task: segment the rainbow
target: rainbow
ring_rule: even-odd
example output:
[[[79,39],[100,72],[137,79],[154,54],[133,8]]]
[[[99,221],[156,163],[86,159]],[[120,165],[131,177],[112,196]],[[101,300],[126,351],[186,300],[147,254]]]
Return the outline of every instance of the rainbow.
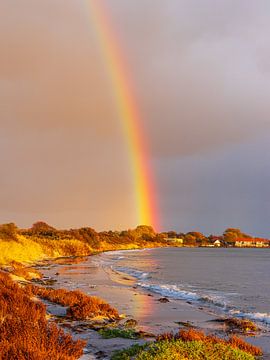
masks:
[[[105,60],[115,96],[118,113],[121,120],[123,131],[127,144],[131,164],[135,199],[137,216],[136,220],[137,224],[151,225],[157,230],[159,229],[158,212],[157,210],[155,185],[150,165],[148,153],[147,144],[142,127],[142,120],[136,100],[133,94],[129,73],[117,39],[105,7],[102,0],[85,0],[91,16],[91,24],[94,28]]]

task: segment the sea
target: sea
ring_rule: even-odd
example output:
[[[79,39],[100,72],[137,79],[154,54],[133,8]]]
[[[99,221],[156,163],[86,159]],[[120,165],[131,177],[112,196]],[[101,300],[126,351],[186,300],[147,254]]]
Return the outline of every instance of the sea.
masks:
[[[131,276],[135,279],[137,287],[148,292],[158,294],[169,299],[182,300],[198,307],[202,307],[220,315],[232,316],[242,318],[248,318],[270,327],[270,249],[226,248],[156,248],[139,250],[117,251],[104,253],[95,258],[96,265],[123,275]]]

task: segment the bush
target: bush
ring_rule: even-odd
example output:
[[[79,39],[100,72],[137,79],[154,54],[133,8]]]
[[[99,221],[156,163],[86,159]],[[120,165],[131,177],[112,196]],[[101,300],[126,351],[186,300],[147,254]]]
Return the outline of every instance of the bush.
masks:
[[[77,320],[91,319],[99,316],[113,320],[120,318],[117,310],[112,307],[102,299],[95,297],[89,296],[79,291],[71,291],[63,289],[44,288],[33,285],[27,285],[27,291],[31,294],[40,296],[40,297],[63,306],[68,306],[67,312],[67,316]]]
[[[40,302],[35,302],[30,299],[28,293],[11,280],[9,276],[4,272],[0,272],[0,331],[0,348],[1,360],[9,360],[13,359],[24,360],[46,360],[51,359],[60,360],[73,360],[77,359],[82,355],[83,351],[84,342],[80,341],[74,341],[70,335],[66,334],[53,323],[49,323],[46,319],[46,307]]]

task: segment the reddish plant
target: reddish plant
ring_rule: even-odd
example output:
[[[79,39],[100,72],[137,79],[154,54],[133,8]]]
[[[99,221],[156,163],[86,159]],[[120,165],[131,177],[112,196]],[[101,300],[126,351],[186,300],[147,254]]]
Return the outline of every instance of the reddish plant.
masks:
[[[65,333],[54,324],[50,323],[46,320],[46,307],[40,302],[35,302],[29,298],[28,293],[11,280],[8,274],[0,271],[0,348],[1,360],[6,360],[13,359],[22,360],[26,359],[31,360],[45,360],[49,359],[62,360],[73,360],[77,359],[83,354],[84,341],[74,341],[70,335]]]
[[[60,289],[44,288],[32,285],[30,285],[26,288],[34,295],[37,295],[52,302],[54,302],[63,306],[68,306],[67,315],[77,320],[90,319],[99,316],[108,318],[114,320],[118,319],[119,317],[117,310],[112,307],[102,299],[95,297],[89,296],[79,291],[69,291],[64,289]]]
[[[242,339],[234,335],[232,336],[231,336],[228,342],[230,345],[234,347],[242,350],[251,354],[255,356],[259,356],[262,355],[262,351],[260,348],[246,342]]]

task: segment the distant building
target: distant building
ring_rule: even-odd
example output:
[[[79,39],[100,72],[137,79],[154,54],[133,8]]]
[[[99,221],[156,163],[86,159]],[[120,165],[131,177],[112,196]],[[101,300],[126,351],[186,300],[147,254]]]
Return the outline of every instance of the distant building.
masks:
[[[218,239],[216,240],[215,240],[213,244],[214,244],[215,247],[220,247],[221,245],[221,243],[219,239]]]
[[[165,238],[164,240],[178,244],[183,244],[183,239],[181,238]]]
[[[240,238],[242,239],[237,239],[235,242],[235,246],[238,247],[256,247],[260,248],[265,247],[269,247],[269,243],[270,241],[266,239],[254,238]]]

